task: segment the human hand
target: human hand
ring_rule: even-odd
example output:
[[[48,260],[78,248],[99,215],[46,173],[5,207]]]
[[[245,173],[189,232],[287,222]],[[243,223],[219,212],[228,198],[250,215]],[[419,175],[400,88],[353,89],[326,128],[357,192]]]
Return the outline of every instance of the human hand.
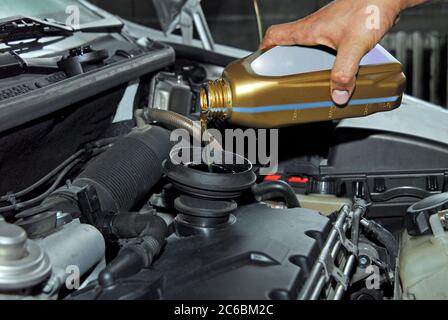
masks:
[[[293,22],[272,26],[268,29],[260,47],[261,49],[277,45],[291,45],[295,44],[308,45],[323,45],[337,50],[337,56],[331,74],[331,95],[334,103],[338,105],[345,105],[349,100],[355,89],[356,76],[362,57],[374,47],[394,24],[400,12],[408,7],[424,2],[426,0],[336,0],[312,14],[302,19]]]

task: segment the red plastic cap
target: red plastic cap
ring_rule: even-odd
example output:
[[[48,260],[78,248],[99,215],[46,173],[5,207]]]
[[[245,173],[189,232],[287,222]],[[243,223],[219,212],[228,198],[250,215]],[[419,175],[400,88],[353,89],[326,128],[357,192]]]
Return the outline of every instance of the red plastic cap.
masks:
[[[276,181],[281,179],[283,177],[280,175],[268,175],[264,177],[264,180],[267,181]]]
[[[305,177],[304,177],[293,176],[288,178],[288,182],[295,183],[308,183],[309,179]]]

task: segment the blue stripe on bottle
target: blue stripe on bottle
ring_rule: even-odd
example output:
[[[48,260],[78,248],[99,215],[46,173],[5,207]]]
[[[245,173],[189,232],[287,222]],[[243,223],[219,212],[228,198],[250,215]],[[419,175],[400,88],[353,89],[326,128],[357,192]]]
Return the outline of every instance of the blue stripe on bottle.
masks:
[[[268,106],[250,107],[232,107],[232,111],[242,113],[257,113],[277,111],[293,110],[297,110],[328,107],[334,106],[334,103],[331,101],[322,101],[320,102],[314,102],[297,104],[275,105]],[[364,99],[354,99],[349,102],[348,105],[361,105],[381,103],[392,102],[396,101],[400,96],[393,96],[391,97],[387,97]]]

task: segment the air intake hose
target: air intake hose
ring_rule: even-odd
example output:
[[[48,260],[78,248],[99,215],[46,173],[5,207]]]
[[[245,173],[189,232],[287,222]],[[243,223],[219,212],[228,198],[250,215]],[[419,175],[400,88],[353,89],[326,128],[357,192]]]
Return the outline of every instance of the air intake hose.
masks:
[[[43,202],[49,204],[54,208],[70,212],[77,210],[77,200],[76,192],[84,187],[89,186],[95,189],[102,211],[116,213],[130,211],[150,190],[159,180],[162,174],[162,163],[169,155],[172,144],[169,131],[158,126],[136,129],[116,142],[107,150],[90,163],[78,177],[72,182],[71,186],[66,186],[57,190]]]
[[[162,174],[162,162],[168,157],[172,144],[170,141],[170,132],[162,128],[154,126],[141,129],[135,130],[115,143],[111,148],[101,155],[91,163],[87,167],[73,182],[73,186],[82,187],[88,185],[92,185],[96,191],[103,211],[121,212],[130,210],[134,205],[142,199],[158,181]]]

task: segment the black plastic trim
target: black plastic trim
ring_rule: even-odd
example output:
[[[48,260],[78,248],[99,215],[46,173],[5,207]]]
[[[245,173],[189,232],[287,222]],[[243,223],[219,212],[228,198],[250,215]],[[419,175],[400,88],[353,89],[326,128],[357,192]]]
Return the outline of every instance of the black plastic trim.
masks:
[[[89,72],[23,95],[0,104],[0,132],[13,128],[17,126],[36,119],[80,101],[94,95],[122,84],[173,63],[175,59],[175,55],[174,51],[171,47],[167,47],[160,49],[136,57],[128,60],[120,61],[104,67],[101,69]]]

